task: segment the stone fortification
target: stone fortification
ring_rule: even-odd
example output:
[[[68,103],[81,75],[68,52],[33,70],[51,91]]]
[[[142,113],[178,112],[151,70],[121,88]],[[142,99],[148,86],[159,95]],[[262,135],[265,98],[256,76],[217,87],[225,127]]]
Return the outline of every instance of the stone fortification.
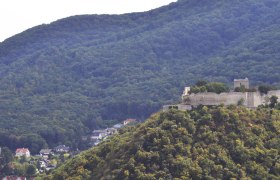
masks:
[[[184,111],[187,110],[191,110],[192,108],[190,105],[178,104],[174,105],[164,105],[162,109],[164,110],[162,111],[167,111],[171,109],[175,109]]]
[[[182,95],[182,102],[181,104],[173,105],[167,105],[163,106],[163,110],[166,111],[169,109],[188,110],[192,108],[192,106],[207,105],[222,105],[220,104],[229,105],[239,105],[237,104],[243,105],[249,108],[257,108],[258,106],[268,104],[270,101],[270,97],[275,96],[277,96],[280,100],[280,90],[276,90],[270,91],[269,90],[267,94],[262,94],[259,92],[230,92],[217,94],[217,93],[210,92],[206,92],[194,94],[195,93],[190,93],[190,87],[185,87],[185,88]],[[248,78],[244,78],[246,79],[235,79],[234,82],[234,88],[243,86],[247,89],[249,89],[249,82]]]
[[[236,105],[240,103],[241,103],[247,107],[253,108],[258,106],[264,103],[264,100],[260,93],[256,92],[233,92],[217,94],[215,93],[207,92],[205,93],[191,94],[183,97],[183,103],[186,104],[194,106],[203,105],[222,105],[220,104],[228,105],[232,105],[232,104]]]
[[[268,91],[267,95],[270,97],[273,96],[277,96],[280,100],[280,90],[271,90],[273,91]]]
[[[247,78],[243,79],[234,79],[234,89],[238,87],[244,86],[244,88],[249,89],[249,79]]]
[[[210,92],[199,93],[195,94],[191,93],[190,95],[190,88],[186,87],[184,90],[182,97],[183,102],[182,103],[186,105],[194,106],[203,105],[219,105],[223,104],[226,105],[235,105],[242,104],[247,107],[251,108],[255,108],[259,106],[260,105],[264,105],[269,103],[269,100],[271,96],[277,96],[280,100],[280,90],[276,90],[270,91],[266,94],[262,94],[259,92],[231,92],[218,94]],[[234,88],[243,86],[248,89],[249,87],[249,82],[248,78],[244,78],[246,79],[235,79],[234,82]]]

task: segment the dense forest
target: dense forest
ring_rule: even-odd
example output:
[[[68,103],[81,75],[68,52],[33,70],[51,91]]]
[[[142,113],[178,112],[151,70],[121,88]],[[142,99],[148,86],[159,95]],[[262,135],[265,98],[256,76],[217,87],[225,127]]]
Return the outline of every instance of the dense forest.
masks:
[[[164,179],[274,179],[279,179],[280,175],[280,110],[265,108],[260,108],[256,110],[251,110],[244,107],[233,106],[227,107],[220,106],[216,107],[210,107],[202,106],[187,112],[175,110],[171,110],[155,114],[143,124],[137,126],[124,129],[117,135],[109,139],[98,146],[82,153],[66,163],[45,179],[93,179],[147,179],[151,180]]]
[[[17,147],[29,147],[32,153],[36,153],[41,147],[53,146],[63,143],[72,147],[81,147],[80,137],[90,130],[108,126],[127,118],[135,118],[142,121],[165,104],[178,101],[184,86],[200,79],[229,83],[235,78],[242,78],[247,77],[255,84],[265,83],[279,86],[280,54],[280,4],[278,0],[249,0],[245,1],[217,0],[212,1],[202,0],[180,0],[175,3],[148,12],[119,15],[88,15],[65,18],[47,25],[41,25],[30,29],[6,40],[0,44],[0,146],[7,146],[13,150]]]

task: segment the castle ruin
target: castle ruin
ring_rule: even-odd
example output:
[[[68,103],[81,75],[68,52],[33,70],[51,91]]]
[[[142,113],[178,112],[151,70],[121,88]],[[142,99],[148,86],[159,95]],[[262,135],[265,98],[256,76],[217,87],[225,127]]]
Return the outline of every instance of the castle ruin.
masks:
[[[266,94],[262,94],[259,92],[232,92],[234,91],[217,94],[212,92],[206,92],[194,94],[195,93],[190,93],[190,87],[186,87],[184,90],[182,97],[182,104],[191,106],[206,105],[222,105],[220,104],[229,105],[241,105],[241,104],[249,108],[256,108],[260,105],[264,105],[269,103],[269,98],[272,96],[276,96],[280,99],[280,90],[276,90],[270,91]],[[244,78],[246,79],[235,79],[234,82],[234,88],[243,86],[247,89],[249,89],[249,82],[248,78]]]
[[[249,89],[249,79],[247,78],[243,79],[234,79],[234,89],[239,87],[239,88],[243,86],[244,88]]]

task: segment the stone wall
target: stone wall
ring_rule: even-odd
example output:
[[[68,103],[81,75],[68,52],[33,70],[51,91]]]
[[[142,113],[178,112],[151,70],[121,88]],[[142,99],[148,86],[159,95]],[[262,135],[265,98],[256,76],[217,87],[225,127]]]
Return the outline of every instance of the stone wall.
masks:
[[[243,101],[243,105],[247,107],[253,108],[263,104],[263,97],[257,92],[243,92],[245,93],[239,92],[233,92],[217,94],[215,93],[206,92],[206,93],[191,94],[183,97],[183,103],[194,106],[203,105],[222,105],[220,104],[229,105],[236,105],[240,102]]]
[[[168,111],[170,109],[175,109],[185,111],[186,110],[190,110],[193,108],[189,105],[181,104],[178,104],[174,105],[164,105],[162,109],[164,110],[162,111]]]
[[[274,91],[269,91],[267,95],[270,97],[273,96],[273,95],[278,97],[279,98],[280,98],[280,90],[272,90]],[[279,99],[279,100],[280,100],[280,99]]]
[[[189,94],[190,90],[190,87],[185,87],[182,97],[183,104],[191,106],[206,105],[222,105],[220,104],[229,105],[237,105],[239,102],[243,101],[243,105],[250,108],[255,108],[259,106],[260,105],[268,104],[269,103],[269,99],[272,95],[279,97],[278,101],[280,101],[280,90],[276,90],[270,91],[266,94],[260,94],[260,92],[233,92],[217,94],[215,93],[209,92],[193,94]],[[234,79],[234,88],[238,87],[243,86],[248,89],[249,87],[249,80],[250,79],[247,78],[243,79]]]
[[[243,79],[234,79],[234,88],[240,87],[243,86],[248,89],[249,89],[249,79],[247,78]]]

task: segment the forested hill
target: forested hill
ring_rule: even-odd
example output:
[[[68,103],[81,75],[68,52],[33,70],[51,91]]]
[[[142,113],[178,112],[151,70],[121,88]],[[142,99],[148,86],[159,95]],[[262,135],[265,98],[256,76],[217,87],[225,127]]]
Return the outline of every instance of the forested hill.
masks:
[[[56,170],[47,179],[135,179],[148,179],[152,180],[161,179],[272,179],[279,179],[280,175],[280,161],[279,157],[280,147],[280,111],[267,109],[250,110],[243,107],[232,107],[216,107],[212,108],[202,107],[188,112],[176,111],[162,112],[154,115],[144,123],[135,127],[128,128],[119,134],[95,147],[77,156]]]
[[[106,126],[126,118],[144,119],[160,108],[162,104],[167,104],[178,100],[184,86],[201,79],[229,82],[234,78],[248,77],[254,83],[268,83],[277,85],[280,81],[279,71],[280,67],[280,16],[279,12],[280,4],[278,0],[251,0],[243,1],[221,0],[181,0],[167,6],[147,12],[118,15],[98,15],[76,16],[60,20],[47,25],[35,27],[8,39],[0,44],[0,144],[15,148],[19,146],[32,147],[32,152],[36,152],[43,146],[64,143],[75,146],[79,143],[80,136],[90,129]]]

